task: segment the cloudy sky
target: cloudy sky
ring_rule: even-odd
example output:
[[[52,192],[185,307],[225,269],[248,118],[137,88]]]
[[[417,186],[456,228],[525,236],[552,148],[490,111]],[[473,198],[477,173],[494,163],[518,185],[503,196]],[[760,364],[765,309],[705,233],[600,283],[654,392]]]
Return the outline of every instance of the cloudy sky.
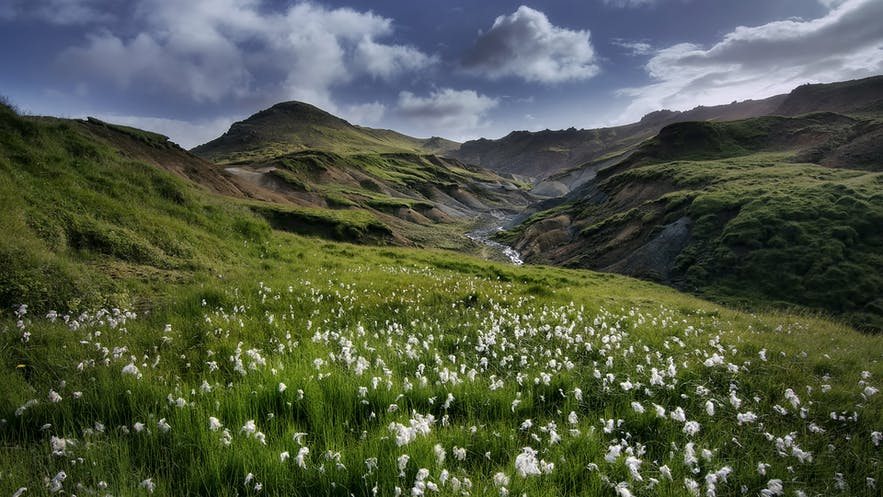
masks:
[[[656,109],[685,109],[783,93],[802,83],[835,81],[883,74],[883,0],[545,0],[541,1],[335,0],[1,0],[0,7],[0,93],[25,112],[70,117],[94,116],[161,132],[187,148],[219,136],[233,122],[283,100],[304,100],[361,125],[391,128],[416,136],[437,135],[459,140],[506,135],[510,130],[603,126],[631,122]]]

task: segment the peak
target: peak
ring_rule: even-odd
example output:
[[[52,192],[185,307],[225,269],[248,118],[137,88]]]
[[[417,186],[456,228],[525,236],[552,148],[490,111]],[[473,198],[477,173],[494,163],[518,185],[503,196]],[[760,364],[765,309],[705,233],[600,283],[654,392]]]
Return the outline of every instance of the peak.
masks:
[[[249,117],[246,121],[253,121],[284,118],[285,120],[289,120],[313,122],[318,121],[333,122],[337,124],[349,124],[348,122],[321,109],[311,104],[299,101],[288,101],[278,103]]]

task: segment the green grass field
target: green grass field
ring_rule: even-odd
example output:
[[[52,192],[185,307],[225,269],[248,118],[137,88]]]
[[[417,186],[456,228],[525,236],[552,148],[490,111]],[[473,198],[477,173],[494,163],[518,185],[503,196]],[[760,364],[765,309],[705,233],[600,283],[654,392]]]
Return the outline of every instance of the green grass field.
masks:
[[[125,158],[108,146],[86,139],[75,122],[20,118],[6,112],[0,116],[0,200],[2,204],[0,366],[0,495],[306,495],[519,495],[542,496],[577,495],[812,495],[877,496],[881,477],[883,338],[827,321],[786,313],[752,315],[723,308],[660,286],[614,275],[546,267],[519,267],[483,261],[452,252],[352,245],[277,231],[252,206],[210,195],[169,174]]]

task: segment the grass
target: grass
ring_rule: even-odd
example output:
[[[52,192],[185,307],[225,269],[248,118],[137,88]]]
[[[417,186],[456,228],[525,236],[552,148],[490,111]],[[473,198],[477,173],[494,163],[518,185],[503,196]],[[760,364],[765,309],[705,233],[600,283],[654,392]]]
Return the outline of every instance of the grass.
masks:
[[[883,397],[880,393],[882,339],[829,321],[783,313],[750,315],[723,308],[660,286],[614,275],[546,267],[520,267],[483,261],[448,252],[346,244],[271,229],[272,217],[339,219],[344,226],[372,226],[374,221],[349,211],[313,211],[236,202],[209,195],[165,173],[125,159],[109,147],[84,138],[73,123],[20,118],[0,114],[3,229],[18,236],[3,238],[5,312],[0,319],[0,495],[53,495],[312,495],[559,495],[689,495],[693,483],[706,495],[757,494],[780,483],[789,494],[877,496]]]

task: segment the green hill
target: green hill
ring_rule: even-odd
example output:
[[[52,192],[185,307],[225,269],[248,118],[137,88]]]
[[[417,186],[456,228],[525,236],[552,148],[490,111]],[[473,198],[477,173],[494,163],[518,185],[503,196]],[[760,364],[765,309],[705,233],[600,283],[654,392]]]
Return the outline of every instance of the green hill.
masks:
[[[338,222],[339,232],[355,229],[366,211],[314,210],[256,200],[245,191],[220,196],[180,175],[207,165],[154,134],[93,122],[21,117],[0,106],[0,292],[0,495],[368,496],[373,495],[618,495],[738,495],[783,490],[789,494],[877,496],[882,418],[883,338],[809,316],[736,312],[654,284],[614,275],[547,267],[515,267],[448,252],[347,244],[275,230],[259,211],[274,209],[284,218],[315,215],[309,224]],[[874,173],[840,171],[771,165],[768,177],[794,178],[811,173],[824,188],[850,188],[834,206],[852,216],[866,208],[861,197]],[[749,172],[714,161],[677,177],[686,185],[737,176],[749,186]],[[237,189],[236,177],[215,169],[217,189]],[[689,205],[714,211],[713,196]],[[864,244],[864,230],[838,238]],[[315,158],[331,165],[342,159],[329,155]],[[638,167],[628,173],[651,176],[651,170]],[[292,165],[314,160],[291,155]]]
[[[883,181],[880,142],[870,138],[880,133],[883,120],[818,113],[792,118],[771,116],[740,121],[680,123],[668,126],[626,158],[598,172],[598,176],[564,198],[548,203],[508,237],[529,261],[613,271],[655,280],[714,298],[751,305],[793,304],[831,312],[867,329],[883,330],[883,241],[879,227],[883,221]]]
[[[257,113],[242,121],[234,123],[224,135],[192,150],[195,154],[217,163],[226,163],[265,159],[294,152],[312,149],[328,151],[344,155],[356,153],[396,153],[443,154],[458,147],[458,143],[436,137],[421,139],[411,137],[389,130],[355,126],[344,120],[306,103],[291,101],[277,104]]]

